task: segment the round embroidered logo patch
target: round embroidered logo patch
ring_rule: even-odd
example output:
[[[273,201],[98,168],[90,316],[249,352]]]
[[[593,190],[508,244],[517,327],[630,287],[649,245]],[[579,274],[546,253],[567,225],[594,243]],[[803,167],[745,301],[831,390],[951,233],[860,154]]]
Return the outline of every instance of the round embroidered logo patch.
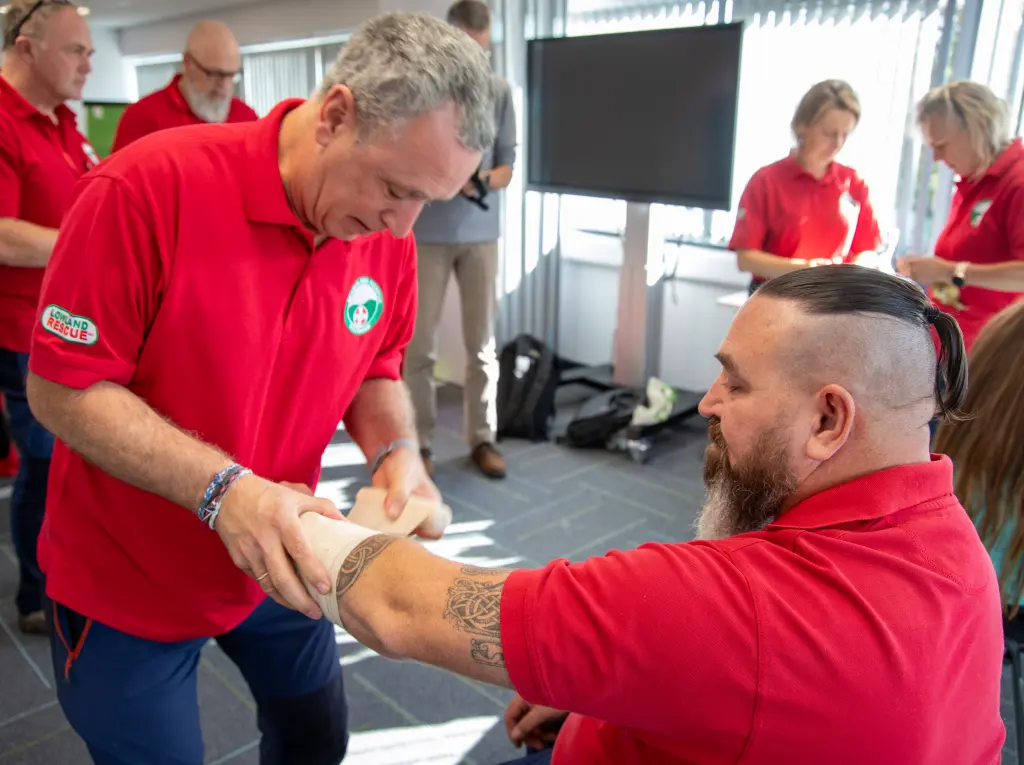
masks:
[[[356,335],[362,335],[369,331],[378,321],[382,315],[384,308],[383,292],[377,283],[369,277],[360,277],[353,285],[347,298],[345,309],[345,323],[350,332]]]

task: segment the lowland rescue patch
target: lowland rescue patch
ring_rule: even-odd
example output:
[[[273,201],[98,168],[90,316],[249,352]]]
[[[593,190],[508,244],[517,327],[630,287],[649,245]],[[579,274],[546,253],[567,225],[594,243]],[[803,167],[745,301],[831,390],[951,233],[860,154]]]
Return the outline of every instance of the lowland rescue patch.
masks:
[[[51,304],[44,309],[41,316],[41,324],[44,329],[69,342],[85,345],[94,345],[98,339],[98,331],[94,322],[86,317],[75,315],[57,305]]]

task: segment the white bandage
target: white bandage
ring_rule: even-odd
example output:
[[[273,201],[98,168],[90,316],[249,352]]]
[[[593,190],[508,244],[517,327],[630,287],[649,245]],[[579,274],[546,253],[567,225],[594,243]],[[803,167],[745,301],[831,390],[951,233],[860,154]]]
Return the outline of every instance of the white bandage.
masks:
[[[321,595],[311,583],[306,583],[307,591],[328,619],[336,625],[343,626],[340,617],[336,592],[338,575],[346,559],[359,544],[381,532],[349,522],[331,519],[314,512],[305,512],[299,518],[307,541],[314,553],[326,569],[331,587],[330,593]]]
[[[410,496],[400,516],[393,520],[388,517],[384,509],[385,490],[374,487],[363,487],[357,494],[354,504],[347,517],[350,521],[365,527],[392,534],[407,536],[422,528],[424,532],[433,536],[441,536],[452,521],[451,509],[443,503],[414,495]]]

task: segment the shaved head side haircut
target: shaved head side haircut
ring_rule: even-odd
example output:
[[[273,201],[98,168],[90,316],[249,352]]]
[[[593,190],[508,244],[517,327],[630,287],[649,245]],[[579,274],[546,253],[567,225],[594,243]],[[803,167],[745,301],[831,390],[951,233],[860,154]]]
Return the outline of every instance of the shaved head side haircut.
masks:
[[[927,375],[937,414],[948,420],[962,419],[961,409],[966,399],[968,377],[966,354],[961,330],[953,317],[933,306],[925,293],[918,285],[905,279],[855,265],[836,265],[826,267],[800,270],[771,279],[759,288],[753,298],[771,298],[793,302],[805,313],[816,318],[827,318],[850,324],[846,334],[855,333],[853,338],[834,337],[841,350],[844,342],[861,349],[866,363],[873,355],[886,378],[902,371],[910,381]],[[939,340],[939,354],[935,356],[929,330],[933,326]],[[931,364],[933,359],[935,365],[933,369],[921,368],[922,364]],[[858,364],[858,358],[847,358],[849,364]],[[878,324],[873,337],[869,327],[873,324]],[[878,318],[883,322],[863,321]]]

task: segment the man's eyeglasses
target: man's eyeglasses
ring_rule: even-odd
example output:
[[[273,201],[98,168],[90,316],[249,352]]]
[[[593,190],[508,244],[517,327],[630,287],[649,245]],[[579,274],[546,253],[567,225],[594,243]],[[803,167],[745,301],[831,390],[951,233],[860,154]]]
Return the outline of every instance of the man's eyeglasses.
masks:
[[[189,60],[208,78],[212,80],[219,81],[228,80],[237,85],[242,80],[242,71],[231,72],[220,70],[207,68],[197,60],[195,56],[190,53],[185,53]]]
[[[4,48],[12,47],[20,35],[22,30],[26,24],[39,9],[44,6],[72,6],[75,4],[70,0],[37,0],[13,27],[6,36]],[[12,13],[13,9],[9,6],[7,13]]]

